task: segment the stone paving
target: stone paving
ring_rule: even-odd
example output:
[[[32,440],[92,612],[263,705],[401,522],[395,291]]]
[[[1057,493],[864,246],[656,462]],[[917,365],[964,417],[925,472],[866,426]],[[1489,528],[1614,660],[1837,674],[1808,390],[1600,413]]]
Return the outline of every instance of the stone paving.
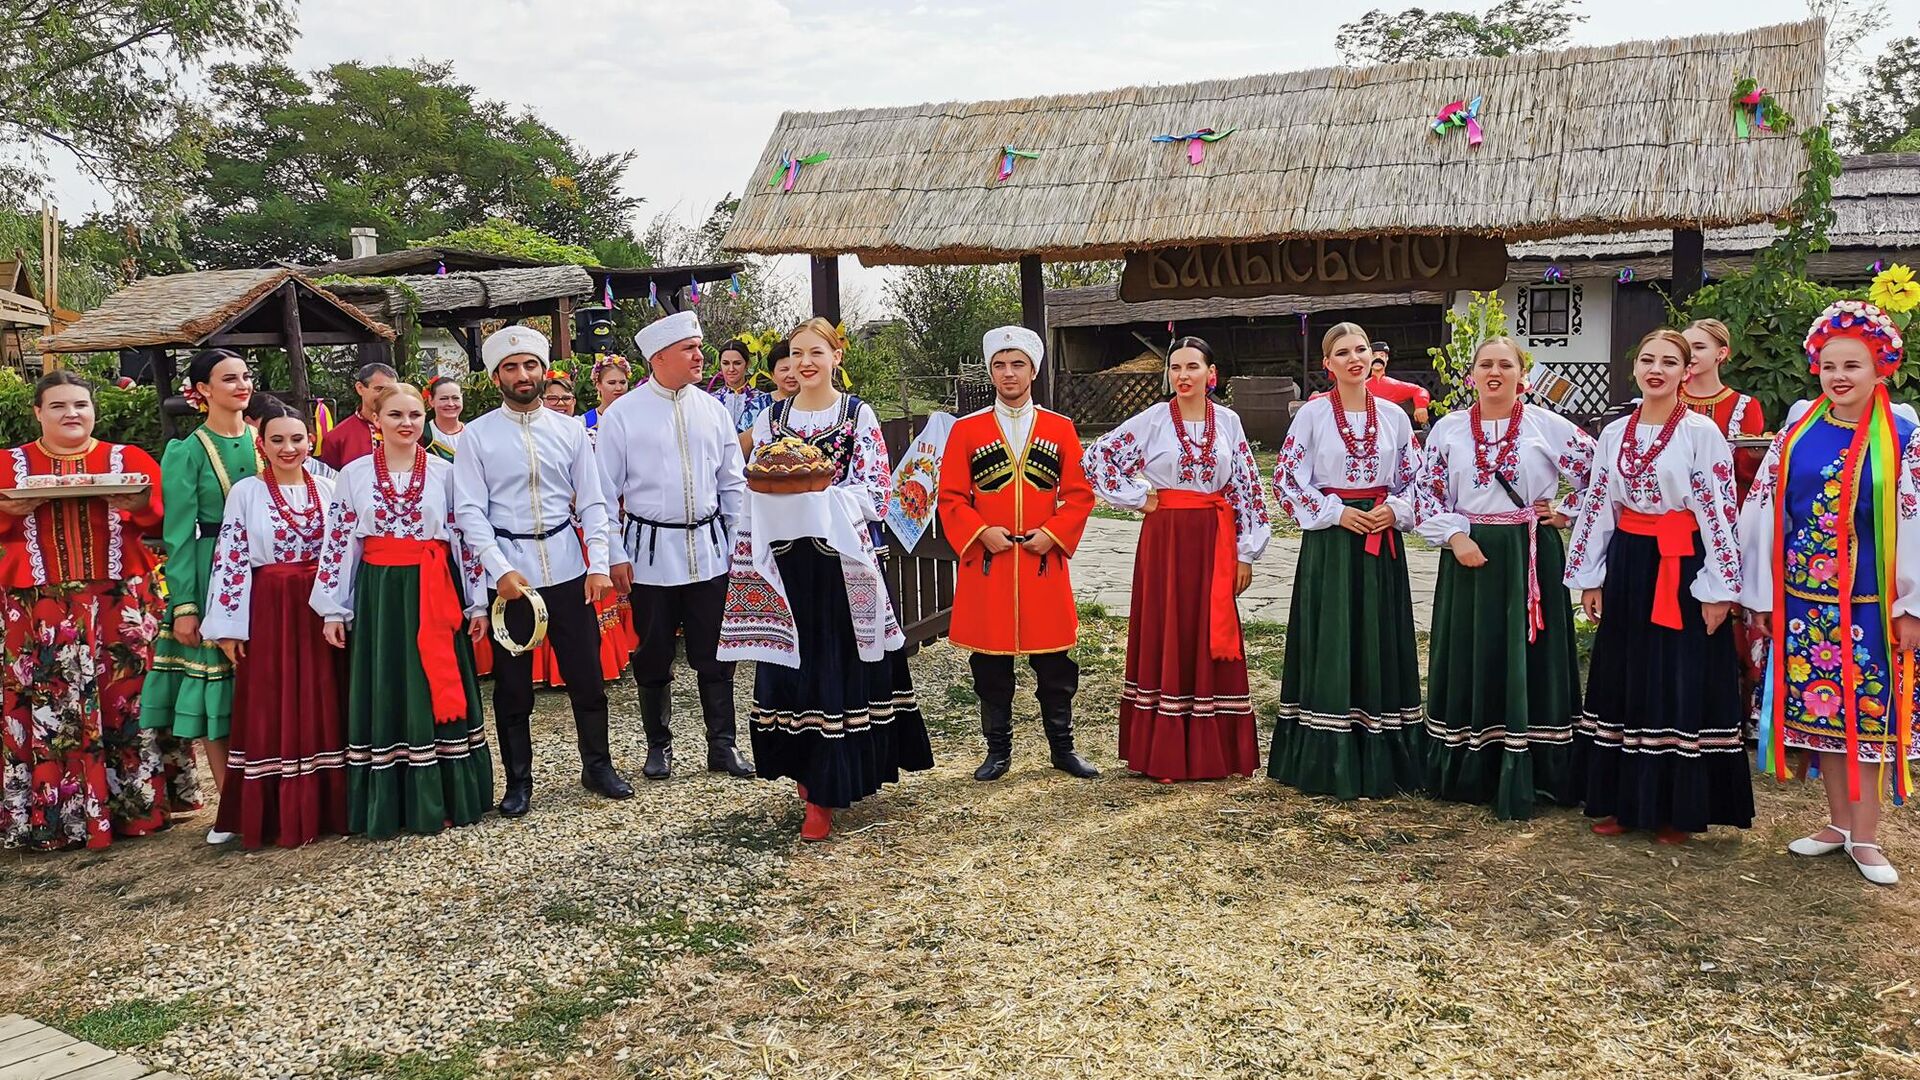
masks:
[[[1096,517],[1091,519],[1072,564],[1076,597],[1081,603],[1098,602],[1113,616],[1129,615],[1134,552],[1138,543],[1140,522]],[[1252,586],[1240,597],[1240,609],[1243,620],[1287,623],[1300,545],[1298,537],[1279,536],[1274,539],[1262,559],[1254,565]],[[1438,569],[1438,552],[1430,547],[1409,545],[1407,550],[1416,629],[1428,630]]]

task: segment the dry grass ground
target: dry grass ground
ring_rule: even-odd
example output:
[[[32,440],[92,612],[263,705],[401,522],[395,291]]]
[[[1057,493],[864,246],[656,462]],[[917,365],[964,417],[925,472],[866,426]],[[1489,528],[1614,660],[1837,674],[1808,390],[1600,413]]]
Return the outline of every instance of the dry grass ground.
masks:
[[[701,858],[762,859],[733,918],[691,923],[617,901],[557,909],[484,908],[470,919],[515,919],[571,945],[607,940],[638,951],[611,988],[604,967],[568,993],[521,995],[506,1025],[472,1023],[413,1053],[344,1043],[323,1072],[429,1080],[538,1075],[564,1080],[640,1077],[1533,1077],[1920,1078],[1920,830],[1907,812],[1892,815],[1887,847],[1917,882],[1888,890],[1867,886],[1842,858],[1792,860],[1781,846],[1821,820],[1812,789],[1760,784],[1760,817],[1751,833],[1723,831],[1681,849],[1591,836],[1577,812],[1552,811],[1529,823],[1497,823],[1479,809],[1414,798],[1346,804],[1306,797],[1262,779],[1165,787],[1127,776],[1115,760],[1113,718],[1125,624],[1098,620],[1083,643],[1082,741],[1108,775],[1080,783],[1048,770],[1030,698],[1021,707],[1015,773],[993,786],[970,780],[978,749],[962,659],[942,645],[914,661],[941,765],[843,814],[833,843],[792,847],[793,806],[771,786],[676,780],[717,807],[697,838]],[[318,888],[408,851],[351,841],[239,860],[166,836],[90,857],[0,858],[0,998],[87,1015],[75,989],[152,940],[203,953],[222,947],[206,918],[268,917],[280,896]],[[1256,626],[1248,641],[1262,713],[1270,716],[1279,632]],[[613,856],[601,845],[575,855],[525,852],[543,874],[590,873]],[[249,1005],[180,1017],[170,1038],[193,1040]],[[512,823],[487,823],[489,845],[534,844]]]

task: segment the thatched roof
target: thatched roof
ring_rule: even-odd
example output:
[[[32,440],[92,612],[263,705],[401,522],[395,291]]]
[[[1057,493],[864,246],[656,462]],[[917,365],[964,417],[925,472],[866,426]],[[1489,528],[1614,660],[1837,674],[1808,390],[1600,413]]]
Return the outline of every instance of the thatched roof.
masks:
[[[1829,246],[1839,251],[1892,252],[1920,250],[1920,153],[1861,155],[1845,158],[1842,174],[1834,181],[1832,206],[1836,219],[1828,231]],[[1561,239],[1510,245],[1510,258],[1534,263],[1616,259],[1663,255],[1671,250],[1672,238],[1669,232],[1637,231],[1613,234],[1570,236]],[[1760,224],[1708,230],[1704,239],[1708,255],[1751,253],[1769,245],[1777,233],[1771,225]],[[1854,256],[1845,261],[1865,265],[1873,260]]]
[[[392,279],[395,284],[379,281],[329,283],[328,288],[376,320],[390,325],[411,306],[403,292],[410,290],[417,303],[417,313],[423,317],[452,312],[491,312],[531,304],[548,304],[559,298],[589,296],[595,285],[586,268],[568,264],[440,274],[403,276]]]
[[[1454,231],[1530,239],[1621,229],[1730,226],[1774,219],[1788,207],[1807,159],[1797,137],[1770,132],[1739,140],[1729,102],[1736,72],[1753,73],[1789,112],[1809,123],[1823,116],[1824,22],[1814,20],[1738,33],[1531,54],[1312,71],[1031,99],[784,114],[763,151],[723,246],[744,253],[858,254],[867,263],[1000,262],[1028,253],[1059,259],[1111,258],[1131,249],[1238,240]],[[1469,149],[1464,132],[1431,133],[1432,118],[1448,101],[1481,96],[1485,144]],[[1201,128],[1237,129],[1193,167],[1182,147],[1148,141]],[[802,168],[790,193],[767,184],[783,154],[830,157]],[[1001,147],[1009,144],[1041,156],[1018,162],[1010,180],[996,182]]]
[[[1445,293],[1420,291],[1385,294],[1350,294],[1325,296],[1283,295],[1248,298],[1201,298],[1129,302],[1119,299],[1117,284],[1048,289],[1045,295],[1047,324],[1051,328],[1178,322],[1231,317],[1265,318],[1379,307],[1448,304]]]
[[[41,352],[69,353],[105,351],[145,347],[196,347],[249,315],[291,280],[300,291],[303,305],[318,306],[335,320],[366,331],[369,340],[393,338],[393,333],[292,270],[279,268],[205,271],[142,279],[120,289],[65,330],[39,338]]]

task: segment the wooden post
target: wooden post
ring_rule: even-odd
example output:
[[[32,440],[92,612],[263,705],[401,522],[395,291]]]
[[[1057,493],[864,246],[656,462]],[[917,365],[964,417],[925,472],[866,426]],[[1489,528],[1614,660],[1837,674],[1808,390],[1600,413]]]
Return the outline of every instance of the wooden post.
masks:
[[[1018,262],[1022,317],[1022,324],[1040,337],[1044,347],[1049,339],[1045,303],[1045,285],[1041,258],[1037,255],[1023,255]],[[1056,356],[1043,362],[1037,378],[1033,396],[1036,402],[1049,409],[1054,406],[1055,373],[1061,358]]]
[[[557,362],[570,359],[573,355],[571,338],[572,328],[573,301],[571,297],[561,297],[556,299],[552,316],[552,361]]]
[[[178,428],[166,406],[168,399],[175,395],[177,384],[177,371],[173,357],[169,350],[162,348],[156,351],[152,366],[159,412],[159,425],[163,444],[178,436]]]
[[[1704,236],[1702,230],[1674,230],[1672,249],[1672,304],[1677,309],[1683,309],[1689,300],[1704,285]]]
[[[811,286],[813,314],[826,319],[837,326],[842,318],[838,256],[812,256],[811,261]]]
[[[282,288],[283,326],[290,378],[290,393],[304,414],[311,404],[309,377],[299,309],[298,286],[290,280]]]

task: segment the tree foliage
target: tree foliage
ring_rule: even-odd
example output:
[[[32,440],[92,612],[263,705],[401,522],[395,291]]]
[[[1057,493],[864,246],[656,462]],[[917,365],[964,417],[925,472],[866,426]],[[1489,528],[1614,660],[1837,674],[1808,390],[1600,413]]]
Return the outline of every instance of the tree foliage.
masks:
[[[1920,150],[1920,37],[1910,36],[1893,41],[1879,60],[1869,67],[1863,86],[1839,103],[1838,111],[1849,148],[1860,153],[1895,152]]]
[[[479,225],[458,229],[429,238],[426,243],[431,246],[465,250],[550,263],[569,263],[585,266],[602,266],[595,253],[587,248],[562,242],[540,231],[505,218],[492,218]]]
[[[903,370],[914,376],[957,374],[966,363],[978,363],[981,337],[991,328],[1020,321],[1020,310],[1017,272],[1012,266],[908,266],[885,283],[884,292],[891,307],[899,313],[905,328],[900,344]]]
[[[292,37],[295,0],[9,0],[0,11],[0,143],[26,149],[26,158],[0,168],[0,192],[9,206],[25,205],[25,194],[44,181],[49,152],[64,153],[129,206],[160,212],[178,203],[182,193],[178,180],[195,173],[206,128],[203,109],[186,90],[203,59],[236,54],[280,55]]]
[[[1453,57],[1484,56],[1497,57],[1564,46],[1572,27],[1586,18],[1577,12],[1578,0],[1499,0],[1483,14],[1410,8],[1393,14],[1376,8],[1339,28],[1335,45],[1351,61],[1380,64]]]
[[[585,248],[632,239],[630,216],[641,200],[623,193],[619,184],[633,153],[592,155],[524,109],[477,98],[474,88],[456,81],[450,64],[421,62],[408,67],[339,63],[305,77],[278,62],[218,66],[211,77],[217,120],[191,209],[186,254],[200,265],[245,266],[280,260],[321,262],[346,255],[348,228],[372,225],[390,248],[506,217],[565,243]]]

